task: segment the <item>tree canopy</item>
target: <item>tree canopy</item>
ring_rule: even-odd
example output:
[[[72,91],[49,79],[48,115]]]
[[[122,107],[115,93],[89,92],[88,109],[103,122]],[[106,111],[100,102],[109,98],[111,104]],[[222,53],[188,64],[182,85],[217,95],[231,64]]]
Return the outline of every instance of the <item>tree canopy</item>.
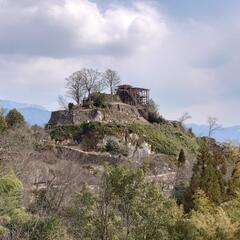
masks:
[[[8,125],[8,127],[12,128],[13,127],[23,126],[25,124],[25,120],[23,115],[18,111],[15,109],[11,109],[13,110],[10,110],[6,116],[6,121]]]

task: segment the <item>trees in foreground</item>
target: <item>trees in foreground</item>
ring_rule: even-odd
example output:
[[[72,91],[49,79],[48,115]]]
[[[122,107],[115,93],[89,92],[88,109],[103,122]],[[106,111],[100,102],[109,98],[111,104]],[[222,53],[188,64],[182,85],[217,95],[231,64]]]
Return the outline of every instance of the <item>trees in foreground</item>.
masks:
[[[53,212],[43,216],[26,211],[22,204],[23,189],[23,185],[17,177],[12,169],[0,177],[0,239],[23,240],[119,240],[157,240],[161,239],[170,240],[230,240],[239,239],[240,233],[239,229],[240,225],[239,215],[240,201],[239,193],[235,198],[218,206],[208,198],[206,193],[199,187],[195,192],[193,198],[193,209],[188,213],[184,213],[182,207],[177,205],[173,199],[166,198],[161,192],[158,183],[147,180],[146,176],[147,168],[144,166],[138,169],[131,169],[125,166],[106,166],[101,181],[98,186],[94,186],[83,185],[80,191],[74,194],[70,203],[59,212]]]
[[[238,239],[239,233],[240,221],[238,217],[240,202],[240,197],[223,204],[216,204],[209,199],[204,191],[200,187],[196,190],[193,196],[193,206],[190,212],[184,214],[182,207],[177,205],[173,199],[169,199],[163,196],[157,183],[148,181],[145,177],[146,171],[144,167],[135,170],[122,166],[117,167],[107,167],[104,173],[100,186],[96,189],[92,189],[86,185],[83,186],[81,191],[74,196],[70,207],[66,209],[65,219],[69,227],[69,232],[74,239],[99,239],[108,240],[112,239],[143,240],[157,240],[161,239],[172,240],[231,240]]]
[[[16,176],[12,168],[7,173],[0,178],[0,239],[7,240],[67,240],[69,239],[64,228],[58,219],[52,216],[47,217],[43,218],[29,214],[24,208],[22,204],[23,200],[23,185],[19,179]]]
[[[176,204],[176,200],[167,198],[163,195],[157,182],[150,181],[147,174],[148,169],[145,165],[135,170],[126,166],[106,166],[98,185],[82,185],[67,203],[58,208],[57,200],[67,195],[61,195],[65,186],[70,187],[68,179],[69,164],[63,167],[67,170],[66,176],[57,181],[48,182],[52,186],[44,192],[40,189],[43,194],[38,198],[32,198],[34,204],[28,205],[27,211],[23,204],[23,195],[27,190],[17,176],[24,180],[23,172],[28,163],[24,161],[20,165],[21,159],[27,159],[35,154],[29,154],[32,150],[32,140],[19,132],[19,128],[16,129],[10,129],[8,134],[0,135],[0,141],[2,148],[0,152],[1,160],[10,159],[15,169],[5,171],[1,164],[0,179],[0,239],[15,240],[92,240],[100,239],[107,240],[156,240],[160,239],[169,240],[229,240],[240,239],[240,200],[239,193],[240,187],[239,180],[240,158],[239,151],[234,152],[233,157],[237,163],[234,170],[229,188],[231,194],[225,197],[227,184],[223,185],[223,180],[220,176],[222,169],[218,167],[224,165],[220,156],[203,144],[199,147],[199,152],[190,186],[192,206],[184,212],[183,207]],[[183,150],[179,158],[180,165],[186,160]],[[11,137],[11,141],[5,139]],[[24,149],[28,145],[28,150]],[[61,170],[59,174],[63,175]]]
[[[163,239],[172,239],[172,230],[175,224],[182,216],[182,211],[173,200],[167,199],[161,193],[158,184],[146,181],[145,176],[146,172],[144,167],[135,170],[122,166],[117,167],[107,167],[103,175],[99,189],[93,192],[87,185],[83,186],[81,191],[74,197],[71,207],[66,210],[66,218],[69,223],[71,233],[77,239],[101,239],[105,240],[116,239],[150,239],[154,240]]]

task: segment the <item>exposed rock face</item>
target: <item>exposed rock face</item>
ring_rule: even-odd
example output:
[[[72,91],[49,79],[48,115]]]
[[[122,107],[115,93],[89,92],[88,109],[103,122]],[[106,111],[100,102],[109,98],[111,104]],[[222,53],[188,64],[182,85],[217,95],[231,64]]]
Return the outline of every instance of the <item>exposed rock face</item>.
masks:
[[[113,103],[109,104],[107,108],[86,109],[80,107],[71,111],[67,110],[56,111],[52,112],[51,117],[48,123],[48,129],[55,125],[72,124],[80,124],[83,122],[92,121],[96,121],[103,122],[101,121],[110,122],[115,121],[123,123],[128,123],[133,121],[137,121],[146,122],[139,112],[137,108],[133,106],[122,103]]]
[[[119,103],[111,103],[109,106],[109,108],[113,111],[119,112],[130,115],[137,117],[141,117],[141,116],[138,110],[135,106],[130,105],[118,102]]]
[[[127,157],[129,160],[130,161],[134,162],[138,162],[142,163],[145,160],[149,158],[149,157],[152,153],[152,146],[144,141],[141,142],[139,136],[135,134],[130,134],[126,140],[126,137],[124,135],[121,139],[114,136],[105,136],[103,140],[99,143],[98,142],[98,147],[103,149],[106,145],[109,139],[117,143],[119,147],[122,151],[125,150],[127,151]]]
[[[104,114],[100,110],[94,109],[77,109],[75,110],[70,110],[72,111],[65,110],[52,112],[52,114],[48,124],[48,127],[55,126],[55,125],[72,124],[81,124],[82,122],[89,121],[102,121],[104,118]]]
[[[49,128],[50,127],[55,125],[72,124],[73,124],[73,115],[72,111],[62,110],[58,111],[56,111],[52,112],[51,117],[48,123]]]
[[[160,183],[162,190],[167,196],[171,196],[174,194],[174,190],[177,176],[177,172],[178,170],[176,164],[176,160],[174,156],[171,156],[163,154],[152,154],[149,158],[149,170],[150,168],[149,178]]]
[[[141,160],[149,158],[149,156],[150,156],[152,152],[151,150],[152,146],[145,142],[142,143],[142,144],[137,147],[135,146],[134,150],[133,148],[132,156],[132,160],[135,161],[141,161]],[[128,147],[131,148],[131,145]]]
[[[73,119],[73,124],[81,124],[82,122],[91,121],[103,121],[104,117],[104,113],[99,110],[95,109],[78,109],[80,110],[76,110],[72,111]]]
[[[73,163],[78,174],[88,176],[83,179],[91,185],[93,185],[98,183],[104,164],[107,163],[115,165],[120,164],[124,164],[135,168],[141,166],[145,161],[149,162],[149,167],[148,178],[152,180],[157,181],[161,184],[162,190],[166,195],[171,196],[175,194],[176,186],[183,184],[186,188],[187,187],[192,176],[192,170],[195,159],[193,155],[186,153],[186,161],[179,167],[176,156],[163,154],[157,154],[151,150],[154,148],[148,143],[141,136],[134,133],[126,134],[123,130],[123,133],[115,136],[111,136],[107,135],[99,139],[91,139],[95,136],[86,137],[79,142],[72,142],[65,145],[56,146],[56,158]],[[149,124],[142,116],[136,107],[122,103],[115,102],[104,108],[88,109],[80,108],[69,111],[61,111],[53,112],[48,125],[51,126],[66,124],[75,124],[75,125],[90,121],[107,122],[113,122],[121,124],[125,126],[130,123],[140,121],[141,124],[145,123]],[[109,140],[119,149],[114,153],[103,153],[107,149],[106,147]],[[89,144],[88,139],[94,144],[95,148],[89,148],[93,150],[98,152],[87,152],[89,149],[84,148],[85,144],[85,140]],[[178,126],[179,122],[170,122],[168,123]],[[79,183],[83,180],[80,178]],[[182,138],[181,134],[178,138]]]
[[[174,194],[174,190],[178,175],[178,169],[174,162],[174,157],[170,157],[164,154],[148,154],[148,146],[144,154],[140,154],[133,159],[119,155],[111,155],[106,153],[86,152],[73,147],[59,146],[57,148],[57,157],[61,159],[67,159],[72,162],[73,161],[78,166],[79,170],[79,174],[81,174],[82,169],[88,168],[91,171],[95,170],[94,172],[98,171],[99,177],[101,176],[100,172],[102,172],[104,164],[108,163],[113,165],[124,164],[135,168],[141,166],[144,160],[149,160],[150,164],[149,167],[148,178],[155,181],[160,182],[162,190],[167,196],[171,196]],[[94,182],[86,180],[90,184],[95,184],[99,181],[96,178]]]
[[[104,169],[105,164],[117,165],[121,164],[136,168],[140,167],[145,161],[149,163],[149,170],[146,177],[151,180],[159,182],[163,193],[167,196],[174,196],[176,187],[184,182],[184,186],[188,186],[190,180],[192,175],[192,167],[195,160],[193,156],[186,153],[186,162],[180,167],[178,167],[176,156],[161,154],[157,154],[152,151],[152,146],[142,140],[137,134],[131,134],[127,136],[122,136],[118,138],[113,136],[105,136],[103,140],[99,144],[99,152],[92,151],[88,152],[81,149],[81,144],[61,145],[54,145],[51,149],[47,149],[32,156],[27,166],[28,169],[24,169],[29,173],[25,177],[24,182],[29,183],[28,186],[29,190],[33,185],[37,188],[46,187],[48,183],[54,179],[54,182],[58,184],[64,184],[70,179],[71,183],[68,190],[70,197],[73,192],[78,190],[80,185],[86,182],[91,186],[95,186],[98,184]],[[126,147],[128,150],[126,155],[121,154],[112,154],[103,152],[108,139],[112,139],[119,144],[120,149]],[[26,199],[25,202],[31,202],[31,199]]]
[[[84,164],[90,164],[104,165],[104,163],[110,163],[115,165],[118,164],[122,163],[124,161],[123,157],[119,156],[115,157],[110,155],[111,154],[106,153],[86,152],[76,148],[64,146],[57,146],[57,156],[61,157],[75,161],[79,164],[81,165]]]

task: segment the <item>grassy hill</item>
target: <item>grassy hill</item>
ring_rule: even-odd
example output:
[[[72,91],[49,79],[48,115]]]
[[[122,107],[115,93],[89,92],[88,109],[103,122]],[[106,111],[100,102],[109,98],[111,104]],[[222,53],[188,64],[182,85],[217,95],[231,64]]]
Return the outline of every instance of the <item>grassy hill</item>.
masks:
[[[196,152],[198,147],[196,139],[187,131],[178,124],[174,124],[169,122],[158,124],[149,124],[131,123],[128,125],[123,125],[116,123],[90,122],[88,123],[83,123],[79,125],[68,125],[56,126],[52,129],[50,133],[52,138],[57,141],[62,141],[70,139],[74,141],[80,142],[84,139],[88,138],[96,144],[102,139],[106,136],[114,136],[119,138],[126,137],[131,134],[135,134],[138,135],[141,141],[144,141],[151,145],[153,151],[157,153],[162,153],[172,155],[177,155],[182,148],[190,152]]]

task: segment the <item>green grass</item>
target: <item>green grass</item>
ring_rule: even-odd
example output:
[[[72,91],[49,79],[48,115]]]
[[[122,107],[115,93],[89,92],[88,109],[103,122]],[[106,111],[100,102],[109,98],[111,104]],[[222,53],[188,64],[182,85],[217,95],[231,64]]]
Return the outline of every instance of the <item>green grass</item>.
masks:
[[[140,136],[148,143],[152,146],[152,150],[158,153],[163,153],[171,155],[175,155],[179,153],[182,148],[190,152],[197,152],[198,145],[195,138],[191,137],[184,132],[178,126],[174,126],[168,123],[164,123],[162,124],[153,124],[149,125],[139,124],[132,124],[128,126],[131,132],[136,134]]]
[[[51,138],[57,141],[63,141],[68,139],[79,140],[85,135],[90,132],[93,131],[101,131],[101,124],[96,122],[92,122],[88,123],[84,123],[80,125],[63,125],[57,126],[52,129],[50,133]]]
[[[80,125],[68,125],[56,126],[50,133],[52,138],[58,141],[63,141],[69,139],[80,141],[85,138],[90,138],[87,140],[94,141],[96,145],[99,140],[104,138],[105,135],[120,137],[131,134],[131,133],[136,134],[140,137],[141,140],[145,141],[152,146],[152,150],[158,153],[162,153],[170,155],[177,155],[181,149],[185,149],[189,152],[196,152],[198,147],[197,140],[189,135],[184,131],[179,126],[168,123],[156,124],[143,124],[133,123],[128,125],[124,125],[113,123],[88,122],[90,123],[83,123]]]

